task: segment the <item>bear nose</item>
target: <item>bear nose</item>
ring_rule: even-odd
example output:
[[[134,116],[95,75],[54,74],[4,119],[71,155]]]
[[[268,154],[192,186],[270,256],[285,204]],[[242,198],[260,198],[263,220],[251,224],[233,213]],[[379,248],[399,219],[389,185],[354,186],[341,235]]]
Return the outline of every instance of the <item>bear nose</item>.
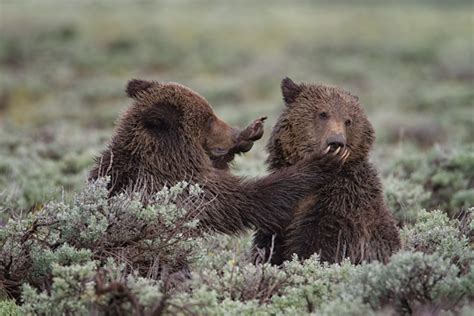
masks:
[[[346,140],[344,135],[342,134],[337,134],[329,136],[326,142],[328,146],[329,146],[334,150],[338,148],[338,147],[342,148],[345,147],[346,143]]]

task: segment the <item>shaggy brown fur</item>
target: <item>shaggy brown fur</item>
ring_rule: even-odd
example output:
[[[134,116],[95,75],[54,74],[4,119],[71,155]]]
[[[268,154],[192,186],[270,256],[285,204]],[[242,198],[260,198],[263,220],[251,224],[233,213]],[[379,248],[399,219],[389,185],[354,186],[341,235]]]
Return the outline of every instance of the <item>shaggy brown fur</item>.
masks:
[[[400,248],[399,233],[394,220],[383,199],[382,187],[375,169],[368,160],[369,151],[374,141],[374,131],[358,101],[357,97],[339,88],[320,85],[295,84],[290,78],[284,78],[281,87],[286,106],[277,123],[267,146],[269,153],[268,161],[270,170],[282,170],[296,164],[311,154],[337,151],[342,152],[344,163],[337,175],[316,188],[302,199],[297,206],[293,208],[293,219],[283,235],[275,235],[273,243],[272,263],[279,264],[288,259],[295,253],[302,259],[308,258],[314,253],[319,253],[322,261],[333,263],[348,258],[355,263],[372,260],[387,261],[392,253]],[[255,234],[255,246],[264,249],[268,258],[272,245],[272,236],[260,231]]]
[[[300,164],[273,173],[266,177],[251,181],[246,181],[234,176],[230,172],[213,167],[211,157],[225,155],[239,144],[233,129],[215,115],[211,107],[205,99],[190,89],[175,83],[163,83],[133,80],[127,85],[127,94],[136,101],[122,116],[107,148],[98,159],[95,167],[90,174],[91,179],[106,175],[111,177],[110,195],[132,188],[144,188],[149,194],[158,191],[165,185],[171,185],[182,180],[200,184],[203,188],[205,201],[201,204],[200,223],[209,228],[225,233],[235,233],[256,226],[266,232],[281,232],[281,228],[287,226],[297,202],[320,185],[328,181],[326,169],[333,170],[340,166],[340,155],[329,159],[325,157],[308,159]]]

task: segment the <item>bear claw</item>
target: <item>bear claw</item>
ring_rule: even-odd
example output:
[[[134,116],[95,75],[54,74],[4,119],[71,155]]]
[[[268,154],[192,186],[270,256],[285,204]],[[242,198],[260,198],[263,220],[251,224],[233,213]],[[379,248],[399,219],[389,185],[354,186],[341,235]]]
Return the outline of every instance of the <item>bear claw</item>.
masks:
[[[349,156],[350,155],[350,151],[347,149],[346,148],[342,156],[342,162],[345,163],[345,162]]]
[[[259,118],[255,120],[239,133],[237,141],[235,146],[228,151],[227,154],[212,158],[214,167],[221,169],[228,169],[228,165],[234,158],[236,154],[244,153],[250,151],[253,146],[253,143],[258,140],[263,136],[264,130],[263,126],[264,122],[267,118],[266,116]]]
[[[263,126],[264,122],[267,118],[266,115],[265,117],[261,117],[252,122],[251,124],[240,133],[239,138],[242,141],[255,141],[260,139],[263,135],[264,129],[263,131]]]

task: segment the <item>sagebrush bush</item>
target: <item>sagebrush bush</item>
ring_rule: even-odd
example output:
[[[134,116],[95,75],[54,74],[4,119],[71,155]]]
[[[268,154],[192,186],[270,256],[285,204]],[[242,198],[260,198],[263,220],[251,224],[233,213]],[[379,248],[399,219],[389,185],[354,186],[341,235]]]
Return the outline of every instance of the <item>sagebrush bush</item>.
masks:
[[[21,316],[20,309],[15,303],[13,300],[3,300],[5,301],[0,300],[0,315],[9,316]]]
[[[29,283],[23,289],[24,309],[32,312],[36,307],[40,313],[53,306],[61,313],[76,311],[85,312],[85,302],[92,303],[93,294],[101,290],[96,278],[99,270],[106,271],[102,287],[107,288],[108,282],[125,277],[129,274],[146,277],[151,281],[161,279],[161,274],[170,275],[178,271],[184,273],[196,250],[197,244],[202,233],[198,230],[197,209],[190,209],[189,205],[199,201],[201,192],[199,187],[182,182],[170,188],[165,188],[154,196],[145,197],[139,191],[129,195],[121,194],[109,199],[106,187],[106,178],[91,183],[70,202],[49,202],[41,211],[27,214],[25,218],[10,219],[2,231],[0,237],[1,248],[0,261],[3,268],[0,277],[0,283],[4,285],[9,296],[19,298],[22,283]],[[70,296],[72,302],[65,300],[62,304],[56,301]],[[72,303],[79,297],[83,298],[83,302]],[[138,280],[128,280],[134,284],[138,284]],[[110,292],[103,289],[104,293]]]
[[[295,260],[286,263],[282,269],[275,269],[265,264],[250,265],[247,253],[228,243],[220,249],[212,239],[209,245],[211,253],[219,249],[220,256],[202,257],[193,266],[192,278],[187,283],[187,291],[174,298],[178,301],[190,302],[190,310],[204,314],[252,314],[295,314],[314,313],[320,315],[346,314],[350,315],[430,313],[451,310],[459,311],[462,306],[466,306],[474,299],[473,274],[472,266],[474,252],[469,246],[467,236],[472,229],[469,212],[464,221],[450,220],[444,212],[422,212],[417,224],[404,228],[402,235],[406,250],[393,256],[389,264],[385,265],[377,262],[355,266],[347,261],[339,265],[320,264],[317,255],[303,262]],[[250,246],[250,239],[246,241]]]
[[[393,256],[387,265],[376,262],[354,266],[348,260],[340,264],[322,264],[316,255],[302,262],[295,258],[278,268],[267,263],[254,263],[250,252],[251,238],[240,240],[227,236],[209,236],[198,228],[197,211],[188,205],[195,205],[201,194],[200,188],[183,182],[159,192],[156,196],[146,197],[138,192],[108,198],[105,178],[89,184],[69,201],[51,202],[35,213],[28,213],[22,218],[11,218],[0,233],[0,283],[6,291],[1,296],[17,298],[22,305],[13,307],[4,302],[2,308],[27,314],[57,315],[68,314],[102,314],[108,312],[143,315],[166,314],[236,315],[297,314],[313,313],[319,315],[345,314],[358,315],[391,313],[402,314],[448,311],[458,311],[474,300],[474,253],[469,240],[473,230],[472,217],[473,209],[466,211],[461,219],[451,219],[442,211],[420,212],[414,225],[407,224],[401,233],[404,249]]]
[[[474,204],[474,147],[470,145],[463,145],[450,150],[435,148],[425,155],[415,154],[404,154],[402,158],[395,160],[389,169],[389,174],[384,180],[385,193],[390,208],[397,219],[402,223],[413,223],[417,216],[415,209],[424,208],[428,210],[441,209],[447,212],[450,217],[455,217],[461,212]]]
[[[419,252],[402,252],[392,256],[391,261],[385,266],[379,263],[362,266],[360,273],[351,281],[357,285],[347,291],[355,291],[354,296],[361,298],[375,310],[385,307],[391,307],[399,313],[409,314],[414,313],[429,312],[433,313],[442,310],[450,310],[460,305],[466,304],[472,299],[474,294],[472,285],[473,275],[471,271],[461,276],[459,268],[448,259],[436,254],[426,254]]]
[[[436,253],[446,258],[451,258],[462,261],[465,260],[474,260],[474,252],[470,250],[470,243],[469,236],[472,230],[472,217],[474,213],[474,208],[470,208],[464,213],[462,220],[454,219],[450,220],[444,212],[437,210],[431,212],[421,211],[419,212],[417,221],[413,226],[405,228],[401,230],[401,237],[405,250],[417,251],[421,251],[429,254]]]
[[[44,203],[64,195],[69,196],[71,192],[78,190],[83,187],[87,171],[92,162],[93,152],[90,147],[97,143],[100,134],[91,132],[87,140],[81,139],[76,127],[56,126],[40,129],[33,133],[24,130],[13,133],[7,129],[0,131],[0,210],[12,214],[19,210],[26,212],[41,209]],[[65,134],[76,135],[73,137],[64,137]],[[0,218],[7,216],[0,214]]]
[[[384,179],[384,192],[387,203],[396,220],[400,223],[411,223],[415,222],[420,208],[429,200],[431,193],[425,190],[421,184],[413,183],[404,179],[401,179],[390,176]]]

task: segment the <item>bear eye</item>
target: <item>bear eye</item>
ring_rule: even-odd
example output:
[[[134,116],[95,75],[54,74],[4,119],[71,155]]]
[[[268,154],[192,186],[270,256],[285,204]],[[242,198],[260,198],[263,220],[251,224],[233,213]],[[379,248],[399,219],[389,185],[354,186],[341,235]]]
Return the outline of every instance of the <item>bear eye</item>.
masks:
[[[328,118],[328,116],[327,112],[320,112],[319,114],[319,118],[324,120]]]
[[[352,121],[349,119],[348,118],[345,122],[345,126],[349,127],[350,126],[352,125]]]

